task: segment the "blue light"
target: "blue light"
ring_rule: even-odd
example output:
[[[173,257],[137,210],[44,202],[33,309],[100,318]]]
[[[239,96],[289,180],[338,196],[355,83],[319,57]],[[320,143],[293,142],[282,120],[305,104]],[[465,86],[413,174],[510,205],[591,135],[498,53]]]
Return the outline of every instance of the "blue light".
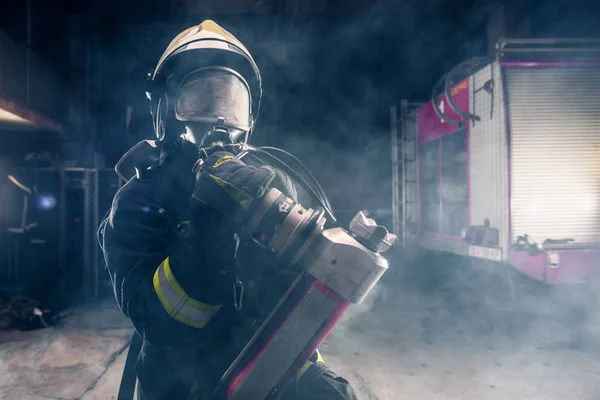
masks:
[[[41,210],[47,211],[48,210],[53,209],[56,205],[56,200],[54,196],[50,195],[40,195],[37,199],[37,207]]]

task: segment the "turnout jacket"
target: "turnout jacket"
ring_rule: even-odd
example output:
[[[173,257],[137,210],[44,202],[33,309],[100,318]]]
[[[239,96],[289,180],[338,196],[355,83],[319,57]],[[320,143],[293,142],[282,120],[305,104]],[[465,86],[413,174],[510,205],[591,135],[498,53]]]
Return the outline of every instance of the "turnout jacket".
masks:
[[[242,310],[235,310],[230,264],[234,249],[219,247],[215,240],[217,228],[209,217],[201,223],[189,221],[189,201],[196,179],[191,169],[198,156],[194,144],[180,140],[176,148],[154,173],[144,179],[133,178],[120,189],[113,200],[112,208],[101,224],[99,238],[119,309],[128,317],[144,342],[136,366],[139,396],[145,400],[204,399],[214,390],[224,372],[233,361],[256,329],[281,297],[295,277],[273,272],[255,274],[252,265],[267,262],[260,250],[246,246],[240,247],[238,258],[244,261],[239,272],[245,287]],[[283,400],[321,400],[356,399],[355,394],[347,381],[333,373],[317,351],[282,396]],[[296,188],[288,176],[277,170],[277,175],[272,185],[297,200]]]

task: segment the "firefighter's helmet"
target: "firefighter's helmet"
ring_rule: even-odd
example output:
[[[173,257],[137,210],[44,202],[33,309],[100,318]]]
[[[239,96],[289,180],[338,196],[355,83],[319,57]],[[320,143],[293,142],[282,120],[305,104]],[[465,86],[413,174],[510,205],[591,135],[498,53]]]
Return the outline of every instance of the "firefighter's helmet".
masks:
[[[260,72],[252,56],[243,44],[229,32],[211,20],[206,20],[199,25],[186,29],[173,39],[159,60],[155,68],[149,73],[146,94],[150,100],[155,132],[160,141],[170,134],[181,134],[184,130],[189,132],[191,126],[200,125],[204,135],[207,127],[219,126],[226,129],[232,142],[247,141],[254,127],[259,111],[262,93],[262,88]],[[194,132],[197,141],[199,132]]]

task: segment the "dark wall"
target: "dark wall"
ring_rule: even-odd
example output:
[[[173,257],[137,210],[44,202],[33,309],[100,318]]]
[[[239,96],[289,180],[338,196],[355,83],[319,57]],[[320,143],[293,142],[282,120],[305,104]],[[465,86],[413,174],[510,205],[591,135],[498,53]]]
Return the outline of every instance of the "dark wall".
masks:
[[[600,24],[598,23],[600,14],[600,3],[596,0],[533,0],[532,21],[532,29],[535,37],[559,38],[600,38]]]
[[[505,3],[514,11],[521,2],[513,0],[467,0],[459,2],[440,0],[392,3],[388,12],[326,13],[318,16],[234,15],[223,16],[213,15],[192,16],[170,11],[167,2],[156,1],[127,11],[96,0],[88,3],[62,1],[65,10],[69,10],[69,23],[65,24],[60,5],[49,5],[40,0],[31,0],[35,6],[32,21],[45,35],[35,34],[32,43],[60,63],[62,50],[68,45],[71,67],[65,70],[81,76],[88,67],[83,38],[93,37],[97,48],[92,65],[98,71],[93,80],[98,95],[92,105],[98,128],[98,144],[112,165],[136,141],[151,136],[151,125],[143,86],[146,73],[154,64],[172,37],[183,29],[207,18],[215,19],[239,37],[254,55],[264,77],[264,102],[253,143],[284,147],[304,160],[326,187],[336,208],[342,210],[354,210],[358,208],[389,208],[391,193],[389,134],[389,106],[399,104],[400,99],[407,98],[413,101],[427,101],[438,78],[463,59],[486,54],[486,24],[488,16],[499,4]],[[532,17],[531,25],[534,36],[588,36],[597,30],[595,1],[531,0]],[[24,0],[0,15],[0,26],[5,25],[16,35],[23,36]],[[127,106],[133,107],[132,129],[137,136],[128,135],[126,122]],[[61,25],[68,26],[68,39]],[[91,3],[96,7],[92,13],[88,7]]]
[[[24,165],[24,158],[28,153],[35,152],[41,153],[46,152],[54,153],[58,158],[62,152],[62,147],[60,143],[60,137],[53,133],[49,132],[45,132],[38,134],[33,134],[22,132],[9,133],[3,132],[0,136],[0,157],[10,160],[15,165],[20,166]]]
[[[363,208],[391,208],[391,174],[389,138],[389,106],[399,103],[401,98],[426,99],[439,76],[463,59],[485,52],[485,21],[491,2],[466,2],[459,7],[448,2],[430,1],[432,9],[419,5],[402,5],[389,14],[324,15],[318,18],[262,16],[210,16],[238,36],[252,52],[262,72],[264,83],[263,106],[253,141],[257,144],[267,144],[285,148],[300,157],[316,174],[329,194],[335,209],[353,211]],[[178,23],[158,23],[112,30],[110,38],[104,41],[104,56],[108,70],[103,85],[113,93],[105,105],[102,132],[106,151],[113,163],[133,141],[123,138],[125,106],[134,106],[138,140],[151,133],[151,126],[144,94],[143,83],[147,70],[152,67],[172,37],[184,28],[201,21],[191,19]]]
[[[0,14],[0,29],[10,35],[13,40],[22,45],[27,45],[29,33],[31,44],[30,48],[45,61],[49,63],[64,74],[68,66],[69,22],[69,15],[71,11],[68,6],[68,0],[47,1],[43,0],[23,0],[17,1],[13,0],[3,2]]]

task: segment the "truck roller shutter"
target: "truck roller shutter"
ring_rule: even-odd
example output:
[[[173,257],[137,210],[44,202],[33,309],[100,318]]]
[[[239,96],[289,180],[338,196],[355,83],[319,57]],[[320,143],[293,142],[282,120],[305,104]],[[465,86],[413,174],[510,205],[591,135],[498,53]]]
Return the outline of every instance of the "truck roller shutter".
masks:
[[[510,130],[511,188],[511,237],[513,242],[517,236],[527,234],[540,243],[547,239],[571,239],[580,244],[600,243],[600,68],[596,66],[552,66],[548,67],[510,67],[505,70]]]

